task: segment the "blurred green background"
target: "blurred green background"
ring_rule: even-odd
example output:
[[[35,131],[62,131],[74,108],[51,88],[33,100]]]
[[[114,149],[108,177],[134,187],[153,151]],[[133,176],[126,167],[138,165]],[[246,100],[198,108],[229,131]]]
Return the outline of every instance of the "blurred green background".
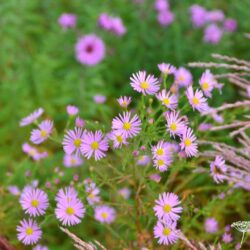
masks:
[[[158,74],[157,64],[161,62],[168,62],[177,66],[184,66],[191,61],[211,61],[210,53],[216,53],[225,54],[246,59],[250,59],[249,42],[242,34],[250,32],[249,12],[250,6],[250,0],[230,0],[184,1],[180,0],[170,1],[172,10],[175,14],[175,22],[168,27],[161,27],[158,23],[156,18],[157,14],[153,7],[154,1],[145,0],[144,4],[136,4],[131,0],[53,0],[20,0],[0,1],[0,35],[1,39],[0,62],[0,164],[1,171],[0,178],[0,189],[6,178],[6,172],[13,170],[22,157],[21,145],[29,136],[29,128],[20,129],[18,124],[20,119],[39,107],[43,107],[46,111],[47,116],[54,120],[57,127],[62,128],[61,122],[66,116],[65,107],[69,104],[77,105],[80,109],[81,117],[107,121],[118,111],[118,107],[114,100],[121,95],[133,95],[129,82],[130,75],[139,70],[144,69],[151,73]],[[203,31],[199,29],[192,29],[188,8],[193,4],[200,4],[210,10],[215,9],[222,9],[227,17],[235,18],[238,22],[238,30],[233,34],[225,33],[219,45],[204,44],[202,41]],[[106,58],[99,64],[93,67],[87,67],[80,64],[75,60],[74,46],[78,37],[88,33],[97,33],[104,41],[107,48]],[[117,37],[98,28],[96,23],[100,12],[104,12],[121,17],[127,29],[126,35],[122,37]],[[71,30],[64,31],[58,24],[58,17],[65,12],[77,14],[77,31]],[[92,97],[96,94],[102,94],[107,96],[107,103],[102,105],[94,103]],[[227,87],[222,101],[231,100],[237,94],[232,87]],[[192,70],[196,82],[202,70]],[[1,230],[1,206],[0,208],[0,226]],[[220,99],[215,101],[220,104]]]

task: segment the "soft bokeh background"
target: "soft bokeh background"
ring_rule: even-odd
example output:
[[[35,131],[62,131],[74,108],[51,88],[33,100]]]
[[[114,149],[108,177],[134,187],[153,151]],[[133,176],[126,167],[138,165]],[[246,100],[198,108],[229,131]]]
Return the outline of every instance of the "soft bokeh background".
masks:
[[[142,4],[136,4],[131,0],[93,0],[89,1],[83,0],[32,1],[28,0],[9,0],[0,2],[0,35],[1,39],[0,62],[0,167],[0,195],[2,191],[1,185],[15,182],[21,185],[25,184],[24,174],[15,167],[22,165],[28,169],[33,163],[23,159],[21,145],[29,137],[29,128],[20,129],[18,123],[20,119],[38,107],[43,107],[46,111],[47,116],[52,118],[59,129],[65,125],[60,122],[66,118],[65,107],[69,104],[74,104],[80,108],[80,113],[83,117],[108,122],[118,109],[115,99],[121,95],[134,95],[128,81],[131,74],[141,69],[145,69],[149,72],[158,74],[157,64],[164,61],[171,63],[177,66],[184,66],[191,61],[211,61],[210,53],[216,53],[225,54],[246,59],[250,58],[249,43],[243,34],[250,31],[249,13],[250,5],[250,0],[236,0],[171,1],[171,8],[176,16],[174,23],[167,27],[161,27],[156,20],[156,12],[153,7],[153,1],[146,1]],[[238,22],[238,29],[234,34],[226,33],[218,45],[204,44],[202,40],[202,30],[194,29],[191,23],[188,8],[194,3],[202,5],[208,9],[222,9],[227,17],[235,18]],[[107,50],[106,58],[100,64],[93,67],[87,67],[80,64],[75,60],[74,46],[78,37],[88,33],[96,33],[104,40]],[[102,11],[121,17],[127,29],[126,35],[122,37],[117,37],[106,32],[97,27],[97,18]],[[8,213],[16,204],[15,200],[7,207],[2,206],[0,197],[0,232],[8,236],[12,242],[16,242],[12,223],[20,220],[12,213]],[[58,24],[58,17],[65,12],[75,13],[77,17],[77,29],[64,31]],[[227,86],[223,97],[215,98],[215,106],[221,103],[220,98],[224,101],[234,100],[236,93],[233,87]],[[47,239],[55,243],[55,247],[51,249],[71,249],[70,245],[56,247],[59,243],[54,239],[53,228],[48,228]],[[103,105],[94,103],[92,97],[96,94],[102,94],[107,96],[107,103]],[[6,178],[6,171],[15,171],[15,179]],[[197,81],[201,70],[191,70]],[[51,166],[45,161],[43,171],[47,171]],[[55,165],[60,164],[61,154],[55,160]],[[95,235],[95,231],[87,233]],[[83,230],[80,235],[85,235]]]

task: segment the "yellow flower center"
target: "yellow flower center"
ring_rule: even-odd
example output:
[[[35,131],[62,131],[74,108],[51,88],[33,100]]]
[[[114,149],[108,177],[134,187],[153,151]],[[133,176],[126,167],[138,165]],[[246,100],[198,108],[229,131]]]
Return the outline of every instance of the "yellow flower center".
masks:
[[[35,151],[34,149],[31,149],[29,152],[31,156],[34,156],[36,152]]]
[[[171,232],[172,231],[168,228],[164,228],[163,233],[165,236],[169,236],[169,235]]]
[[[187,137],[184,141],[185,146],[187,146],[187,147],[191,145],[192,143],[190,139],[188,138]]]
[[[78,138],[74,140],[74,146],[78,148],[80,147],[81,143],[82,142],[80,138]]]
[[[37,200],[32,200],[31,204],[33,208],[34,206],[36,209],[39,205],[39,201]]]
[[[123,141],[123,140],[122,136],[118,135],[116,138],[119,143],[122,143]]]
[[[204,90],[208,90],[209,88],[209,84],[206,82],[205,81],[202,85],[202,87]]]
[[[169,213],[170,212],[172,208],[169,204],[165,204],[163,207],[163,209],[165,213]]]
[[[69,206],[66,210],[66,213],[69,215],[73,215],[75,212],[74,208],[70,207]]]
[[[75,164],[76,162],[77,161],[73,158],[71,158],[70,161],[71,164]]]
[[[185,79],[185,77],[183,76],[179,76],[178,80],[180,81],[184,81]]]
[[[197,97],[193,97],[192,101],[194,105],[198,105],[200,103],[198,98]]]
[[[108,215],[108,213],[104,212],[102,213],[101,214],[101,215],[103,219],[107,219]]]
[[[41,130],[40,134],[41,136],[41,137],[45,138],[47,135],[47,131],[45,130]]]
[[[158,156],[162,156],[164,154],[164,150],[162,148],[158,148],[160,149],[157,149],[156,153]]]
[[[140,86],[141,86],[141,88],[145,90],[149,88],[149,84],[145,81],[143,82],[142,82]]]
[[[95,197],[93,193],[91,193],[87,196],[91,199],[95,199],[93,198]]]
[[[121,106],[126,107],[127,106],[127,102],[125,101],[123,101]]]
[[[32,235],[33,233],[33,229],[31,227],[27,227],[29,228],[26,228],[26,234],[28,235]]]
[[[176,123],[172,123],[170,126],[170,128],[172,131],[176,131],[177,127]]]
[[[169,105],[170,103],[170,102],[169,98],[164,98],[163,100],[164,104]]]
[[[163,164],[165,163],[163,159],[160,159],[157,161],[158,165],[159,166],[165,165]]]
[[[91,148],[94,150],[97,150],[99,147],[99,143],[95,141],[91,144]]]
[[[129,122],[125,122],[123,126],[124,129],[126,130],[130,130],[131,128],[131,124]]]

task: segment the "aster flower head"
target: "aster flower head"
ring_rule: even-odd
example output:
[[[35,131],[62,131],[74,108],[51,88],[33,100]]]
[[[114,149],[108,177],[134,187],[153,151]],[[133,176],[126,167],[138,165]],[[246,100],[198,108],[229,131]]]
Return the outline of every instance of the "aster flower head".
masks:
[[[228,243],[232,242],[233,238],[232,239],[232,234],[227,232],[226,231],[223,235],[222,239],[224,243],[228,244]]]
[[[20,121],[20,125],[21,127],[26,126],[33,123],[34,122],[44,113],[44,110],[42,108],[38,108],[38,109],[31,113],[31,114],[24,118]]]
[[[211,70],[206,70],[202,75],[199,81],[199,83],[204,93],[207,97],[211,97],[211,92],[217,84],[217,82],[213,75],[210,71]]]
[[[223,26],[224,24],[224,30],[227,32],[235,32],[237,28],[237,21],[235,19],[229,18],[225,20]]]
[[[166,117],[167,125],[166,123],[167,129],[171,136],[175,137],[175,135],[181,136],[185,130],[187,124],[186,121],[184,121],[183,117],[179,117],[179,112],[174,111],[172,112],[168,112],[165,117]]]
[[[164,89],[156,95],[157,99],[161,101],[163,105],[172,110],[176,109],[178,104],[178,99],[176,95],[172,94],[169,92],[168,92]]]
[[[25,190],[21,195],[20,199],[20,203],[23,209],[27,213],[31,216],[35,216],[34,217],[41,215],[44,215],[49,205],[48,197],[46,193],[42,190],[37,188],[32,188]]]
[[[31,133],[30,140],[35,144],[39,144],[43,142],[48,139],[51,133],[52,133],[53,127],[53,122],[49,120],[45,120],[38,125],[38,129],[33,129]]]
[[[131,112],[123,112],[123,113],[113,119],[112,124],[112,128],[115,132],[116,131],[122,135],[126,138],[130,138],[135,136],[140,132],[141,128],[141,121],[137,115],[135,114],[132,118],[131,116]]]
[[[98,104],[102,104],[105,103],[107,98],[105,97],[107,96],[101,95],[95,95],[93,98],[94,102]]]
[[[82,64],[90,66],[93,66],[99,63],[104,59],[105,55],[105,45],[103,41],[99,37],[94,34],[89,34],[79,38],[79,39],[75,47],[75,51],[77,60]]]
[[[147,75],[145,71],[139,71],[139,72],[132,75],[132,77],[130,77],[130,83],[134,90],[145,95],[153,95],[159,91],[160,87],[159,80],[152,75]]]
[[[62,142],[65,153],[70,155],[74,153],[75,152],[79,157],[80,152],[80,149],[84,135],[86,132],[87,131],[83,131],[82,128],[76,128],[73,130],[68,130],[64,136],[63,142]]]
[[[100,206],[97,206],[95,209],[95,216],[94,214],[95,219],[101,223],[105,223],[110,224],[115,220],[116,216],[116,212],[114,208],[104,205]]]
[[[108,143],[108,139],[104,136],[103,135],[101,131],[96,131],[93,133],[92,131],[86,133],[83,138],[81,148],[81,153],[88,159],[93,155],[96,161],[106,156],[106,150],[107,152],[109,147]]]
[[[223,182],[226,176],[225,175],[225,174],[227,170],[226,163],[225,165],[225,160],[220,156],[216,156],[215,160],[210,164],[210,170],[211,176],[212,176],[214,180],[217,184]]]
[[[32,245],[38,242],[42,235],[42,232],[40,228],[37,224],[36,222],[31,219],[27,220],[23,219],[25,220],[20,221],[20,225],[18,226],[17,227],[17,232],[18,232],[17,236],[18,240],[23,242],[26,245]]]
[[[205,230],[207,233],[211,233],[212,234],[217,232],[218,230],[218,222],[213,218],[207,218],[205,222]]]
[[[166,75],[174,74],[176,70],[176,69],[173,65],[164,63],[160,63],[162,64],[158,64],[158,68],[161,72],[162,74],[168,76]]]
[[[41,245],[36,245],[36,246],[31,249],[33,250],[49,250],[48,247]]]
[[[76,116],[74,115],[78,114],[79,110],[78,107],[72,105],[68,105],[66,109],[68,114],[68,115],[72,116]]]
[[[151,160],[151,157],[148,155],[140,155],[137,160],[136,163],[137,165],[142,166],[148,166],[146,165],[150,164]]]
[[[155,2],[154,6],[156,10],[160,12],[161,11],[168,10],[169,8],[169,4],[168,0],[155,0]]]
[[[75,122],[75,126],[79,128],[83,128],[85,125],[85,121],[78,116],[77,118],[76,116]]]
[[[204,26],[207,21],[207,13],[206,9],[199,5],[197,5],[195,4],[190,7],[191,18],[193,26],[198,28]]]
[[[83,161],[81,157],[77,154],[70,154],[72,155],[65,154],[64,157],[63,162],[65,167],[69,168],[72,167],[78,167],[82,165],[83,163]]]
[[[45,151],[40,153],[35,147],[32,147],[29,143],[25,143],[22,145],[22,149],[24,153],[25,153],[33,159],[33,160],[38,161],[41,159],[46,158],[48,155],[49,154]]]
[[[98,25],[102,28],[106,30],[111,30],[112,28],[112,21],[110,16],[106,13],[101,13],[98,20]]]
[[[209,107],[207,103],[207,100],[203,95],[202,91],[197,89],[194,93],[194,91],[191,85],[186,91],[186,95],[188,99],[191,106],[192,106],[193,110],[197,109],[200,112],[207,112],[209,109]]]
[[[59,17],[58,22],[60,26],[66,29],[67,28],[74,28],[76,25],[76,19],[77,21],[76,15],[69,13],[64,13]]]
[[[11,185],[7,187],[8,190],[10,194],[17,196],[19,196],[21,193],[20,188],[19,190],[18,186],[14,185]]]
[[[88,185],[87,185],[85,189],[87,193],[87,199],[88,203],[92,206],[96,204],[97,203],[99,203],[101,199],[100,200],[99,192],[100,194],[100,189],[98,188],[94,182],[93,182]]]
[[[124,108],[127,108],[131,102],[132,100],[132,98],[131,97],[123,96],[125,97],[122,96],[117,99],[117,100],[120,106]]]
[[[208,123],[201,123],[198,128],[199,131],[206,131],[212,128],[212,124]]]
[[[122,19],[119,17],[113,17],[112,20],[112,30],[115,35],[119,36],[123,36],[126,32],[127,30],[123,23]]]
[[[60,189],[56,197],[57,204],[56,206],[55,213],[58,220],[62,222],[63,225],[70,225],[68,226],[79,224],[84,216],[85,212],[85,208],[83,204],[77,197],[77,193],[74,189],[69,187],[64,190]]]
[[[159,183],[161,179],[161,176],[160,175],[156,173],[157,174],[153,174],[149,176],[149,179],[155,181],[157,183]]]
[[[213,10],[208,12],[207,13],[206,18],[208,22],[221,22],[223,21],[225,17],[223,11],[219,10]]]
[[[169,166],[171,165],[172,161],[172,155],[165,155],[161,157],[159,157],[154,159],[153,162],[154,163],[153,166],[161,172],[163,172],[167,171]]]
[[[187,87],[191,85],[192,85],[192,73],[191,75],[190,71],[183,67],[178,68],[175,72],[175,84],[176,84],[180,87]]]
[[[109,136],[110,140],[114,141],[113,142],[114,149],[115,148],[121,148],[122,145],[128,145],[128,142],[126,138],[121,132],[117,131],[112,131]]]
[[[160,11],[158,14],[157,19],[160,25],[163,26],[168,26],[174,21],[175,17],[174,13],[172,12],[168,9],[166,10]]]
[[[180,202],[178,197],[176,194],[172,193],[165,193],[165,192],[159,195],[159,199],[155,201],[156,205],[154,207],[155,214],[161,221],[161,219],[165,221],[165,222],[170,221],[177,221],[180,217],[180,215],[179,215],[182,211],[182,207],[180,206]]]
[[[203,38],[204,42],[214,44],[218,44],[220,41],[222,37],[223,33],[223,31],[215,24],[211,24],[207,26],[204,32],[204,34]]]
[[[198,152],[198,146],[196,141],[196,137],[193,133],[193,130],[190,128],[186,128],[183,134],[182,134],[180,146],[182,151],[183,149],[188,157],[196,156]]]
[[[178,233],[181,231],[176,229],[176,222],[172,222],[170,221],[162,223],[161,221],[158,221],[155,227],[154,228],[154,237],[158,239],[158,244],[163,245],[171,245],[175,243],[178,239],[179,238]]]
[[[173,153],[169,150],[168,145],[168,144],[162,140],[158,142],[157,145],[153,146],[152,149],[153,158],[156,159],[166,156],[170,155]]]
[[[119,195],[123,197],[125,200],[129,199],[129,198],[131,194],[131,190],[129,188],[125,187],[118,190]]]

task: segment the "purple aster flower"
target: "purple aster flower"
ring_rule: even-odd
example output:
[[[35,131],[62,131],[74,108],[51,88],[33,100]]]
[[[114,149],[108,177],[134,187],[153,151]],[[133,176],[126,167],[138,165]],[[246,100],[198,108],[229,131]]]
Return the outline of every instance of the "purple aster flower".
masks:
[[[162,64],[158,64],[158,67],[162,74],[168,76],[166,75],[174,74],[176,70],[176,69],[173,65],[164,63],[160,63]]]
[[[117,117],[114,118],[112,122],[112,128],[115,132],[116,131],[122,135],[126,138],[130,138],[135,136],[140,132],[141,128],[141,121],[139,118],[136,114],[131,118],[131,113],[129,112],[123,112],[122,116],[121,114]]]
[[[102,95],[95,95],[93,98],[94,102],[98,104],[102,104],[106,102],[106,96]]]
[[[38,245],[34,247],[33,246],[32,250],[49,250],[48,247],[42,245]]]
[[[68,226],[79,224],[84,216],[85,212],[85,209],[83,203],[77,198],[77,194],[75,190],[73,189],[66,189],[66,191],[60,190],[59,191],[56,198],[57,202],[57,205],[55,211],[56,216],[58,220],[62,222],[63,225],[70,225]]]
[[[72,155],[65,154],[64,157],[64,161],[63,159],[64,166],[68,168],[73,167],[78,167],[82,165],[83,164],[83,160],[82,159],[79,155],[75,154],[70,154]]]
[[[18,226],[17,227],[17,232],[18,232],[17,236],[18,240],[23,242],[26,245],[31,245],[37,243],[40,238],[41,238],[42,234],[42,232],[40,228],[37,224],[36,222],[31,219],[27,220],[23,219],[25,220],[20,221],[20,225]]]
[[[126,32],[127,31],[126,28],[123,23],[122,19],[119,17],[113,17],[112,20],[112,30],[115,35],[119,36],[123,36]]]
[[[168,0],[155,0],[155,2],[154,6],[156,10],[160,12],[161,11],[168,10],[169,8],[169,4]]]
[[[111,31],[112,25],[112,21],[110,16],[106,13],[101,13],[98,20],[98,25],[102,28],[109,31],[110,29]]]
[[[137,161],[136,164],[140,166],[147,166],[149,163],[150,165],[151,159],[149,155],[142,155],[140,156],[139,156]]]
[[[217,82],[213,75],[210,71],[211,70],[206,70],[202,75],[199,81],[199,83],[204,93],[207,97],[211,97],[211,92],[217,84]]]
[[[196,137],[193,133],[193,130],[190,128],[186,128],[183,134],[182,135],[181,142],[180,144],[181,150],[184,150],[188,158],[189,157],[196,156],[198,152],[198,146],[196,141]]]
[[[51,133],[52,133],[53,127],[53,122],[49,120],[44,120],[46,121],[41,122],[38,126],[39,129],[33,129],[31,133],[30,140],[35,144],[39,144],[48,139]]]
[[[180,148],[178,143],[174,142],[165,142],[165,146],[168,152],[172,153],[176,153],[179,152]]]
[[[157,19],[160,25],[163,26],[168,26],[174,21],[175,17],[175,15],[169,10],[162,10],[164,11],[160,11],[158,14]]]
[[[99,192],[100,194],[100,189],[98,188],[94,182],[93,182],[88,185],[87,184],[85,189],[87,193],[87,199],[88,203],[92,206],[96,204],[97,203],[99,203],[101,199],[100,200]]]
[[[176,84],[180,87],[189,87],[187,86],[192,85],[192,75],[189,70],[188,70],[185,68],[182,67],[178,68],[175,72],[175,84]]]
[[[26,126],[34,122],[43,114],[44,110],[41,108],[40,108],[36,110],[26,117],[24,118],[20,121],[20,125],[21,127]]]
[[[79,128],[83,128],[85,125],[85,121],[79,117],[77,117],[75,121],[75,126]]]
[[[224,120],[223,116],[218,114],[219,113],[212,113],[212,117],[214,120],[215,121],[219,123],[223,123],[224,121]]]
[[[149,180],[150,179],[158,183],[160,182],[161,178],[162,177],[158,174],[153,174],[149,176]]]
[[[197,109],[200,112],[207,112],[209,109],[209,107],[207,103],[207,100],[203,95],[202,91],[197,89],[194,93],[194,91],[192,87],[193,86],[189,86],[187,90],[186,91],[186,95],[188,99],[191,106],[192,106],[193,110]]]
[[[225,174],[227,170],[226,163],[225,165],[225,160],[220,156],[216,156],[215,160],[210,164],[210,170],[211,176],[212,176],[214,180],[217,184],[223,182],[226,176],[225,175]]]
[[[11,193],[12,195],[19,196],[21,193],[20,189],[16,186],[15,185],[11,185],[7,187],[7,188],[10,194]]]
[[[197,4],[193,5],[190,8],[191,17],[193,26],[199,28],[197,27],[201,27],[204,26],[207,20],[207,13],[206,9],[199,5],[195,5]]]
[[[153,158],[156,159],[166,156],[170,155],[172,153],[169,150],[168,146],[167,148],[167,143],[162,140],[158,142],[157,145],[153,146],[152,149]]]
[[[66,154],[72,154],[75,152],[78,156],[80,153],[80,147],[82,143],[82,140],[86,131],[84,131],[80,128],[76,128],[73,130],[68,130],[64,136],[63,143],[62,141],[63,147],[63,148]]]
[[[130,83],[134,90],[145,95],[150,94],[148,95],[153,95],[159,91],[160,87],[158,79],[151,75],[150,74],[147,76],[145,71],[139,71],[138,73],[134,74],[130,78],[131,83]]]
[[[117,100],[120,106],[124,108],[127,108],[131,102],[132,100],[132,98],[130,97],[124,96],[123,98],[122,96],[117,99]]]
[[[31,146],[30,144],[26,143],[25,143],[22,145],[22,149],[24,153],[25,153],[33,159],[33,160],[38,161],[43,158],[46,158],[48,155],[48,153],[44,151],[45,152],[40,153],[36,148]]]
[[[212,124],[208,123],[201,123],[198,128],[199,131],[206,131],[212,128]]]
[[[172,111],[174,112],[169,112],[166,114],[166,118],[167,124],[166,123],[167,130],[170,134],[171,136],[175,137],[175,135],[181,136],[183,133],[185,129],[187,124],[184,120],[183,117],[179,117],[180,112]]]
[[[110,140],[114,141],[113,142],[114,149],[115,148],[121,148],[122,145],[128,145],[128,143],[125,136],[122,133],[118,131],[112,131],[109,136]]]
[[[95,133],[91,132],[87,132],[84,136],[82,142],[81,148],[81,152],[88,160],[93,154],[96,161],[106,156],[106,153],[104,152],[108,151],[108,147],[109,147],[107,138],[103,136],[102,132],[100,131],[96,131]]]
[[[211,24],[207,26],[205,30],[203,39],[204,41],[205,42],[213,44],[218,44],[222,37],[223,31],[215,24]]]
[[[70,105],[67,106],[67,111],[68,115],[73,116],[75,116],[79,111],[79,110],[76,106]]]
[[[100,206],[97,206],[95,209],[95,214],[94,216],[96,220],[102,223],[105,223],[110,224],[114,221],[116,216],[116,212],[114,208],[104,205]]]
[[[208,12],[207,13],[206,18],[208,22],[221,22],[223,21],[225,17],[223,11],[219,10],[213,10]]]
[[[42,190],[40,189],[36,189],[30,188],[22,193],[20,199],[20,203],[23,209],[27,213],[31,216],[33,216],[35,217],[40,215],[44,215],[49,205],[48,197],[46,193]]]
[[[118,192],[125,200],[129,199],[129,198],[131,194],[131,190],[129,188],[125,187],[120,189],[119,188]]]
[[[205,230],[207,233],[211,233],[212,234],[217,232],[218,230],[218,222],[213,218],[207,218],[205,222]]]
[[[63,14],[59,17],[58,22],[60,26],[66,29],[67,28],[74,28],[76,25],[76,19],[77,21],[76,15],[69,13],[65,13]]]
[[[154,158],[153,164],[154,162],[153,166],[161,172],[163,172],[167,171],[169,166],[171,165],[172,161],[172,155],[168,154],[170,155],[165,155],[161,157],[159,157],[155,159]]]
[[[155,227],[154,228],[154,236],[155,238],[159,238],[158,241],[159,244],[164,245],[169,245],[173,244],[178,240],[179,236],[178,237],[179,230],[176,229],[176,222],[173,222],[169,221],[165,223],[158,221]]]
[[[76,55],[77,60],[82,64],[84,64],[90,66],[96,65],[102,61],[105,55],[105,45],[103,41],[97,36],[93,34],[89,34],[80,38],[77,43],[75,47]]]
[[[171,92],[166,92],[166,90],[164,89],[156,95],[157,99],[161,101],[163,105],[172,110],[176,109],[176,108],[178,104],[178,100],[177,96],[170,93]]]
[[[160,220],[162,219],[166,222],[171,220],[173,221],[177,221],[180,217],[179,215],[182,211],[182,207],[180,206],[180,202],[178,197],[176,194],[172,193],[165,193],[165,192],[159,195],[159,199],[155,201],[156,205],[154,207],[155,214]]]
[[[235,32],[237,28],[237,21],[235,19],[229,18],[225,20],[224,23],[224,30],[227,32]]]

